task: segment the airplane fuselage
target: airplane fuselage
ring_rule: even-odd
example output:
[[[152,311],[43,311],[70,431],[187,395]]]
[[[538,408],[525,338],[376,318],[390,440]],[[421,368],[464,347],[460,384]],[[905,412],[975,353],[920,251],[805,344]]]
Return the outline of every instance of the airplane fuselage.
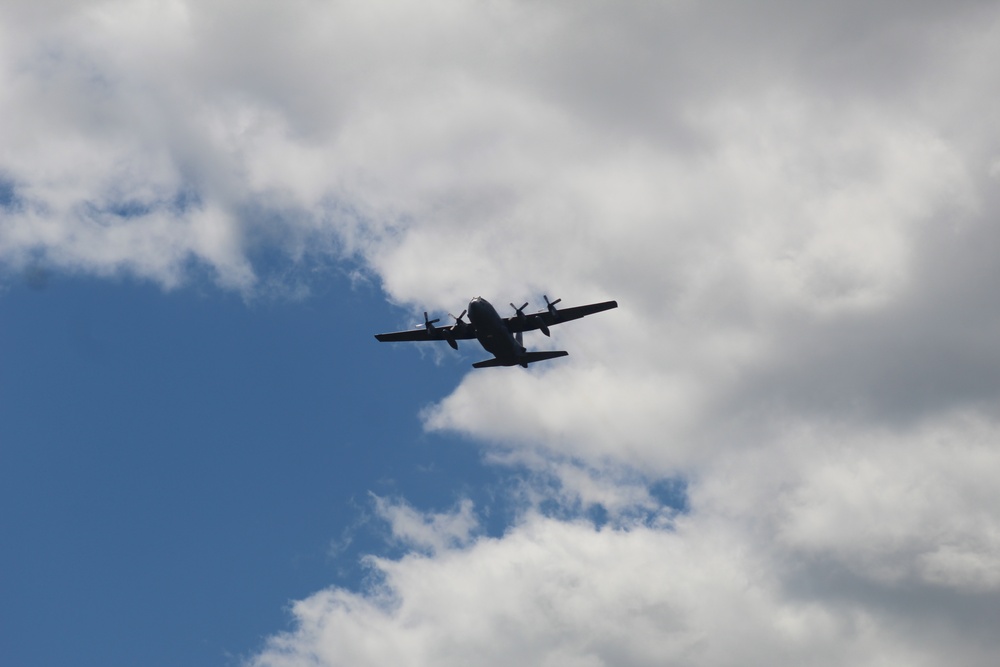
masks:
[[[487,301],[479,296],[470,301],[468,308],[468,313],[471,323],[475,326],[476,336],[483,348],[494,355],[503,365],[516,365],[525,351],[524,345],[518,342],[494,307]]]

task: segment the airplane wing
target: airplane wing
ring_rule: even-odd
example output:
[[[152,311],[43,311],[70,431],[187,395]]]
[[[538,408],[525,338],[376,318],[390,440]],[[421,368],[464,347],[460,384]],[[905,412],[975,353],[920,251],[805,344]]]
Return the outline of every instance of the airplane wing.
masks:
[[[423,328],[397,332],[376,334],[375,338],[381,342],[392,342],[415,341],[413,342],[444,340],[466,340],[476,338],[475,327],[470,324],[464,324],[464,326],[451,325],[442,327]]]
[[[553,325],[577,319],[593,314],[618,307],[617,301],[613,300],[563,309],[556,309],[554,303],[549,305],[549,309],[540,311],[534,314],[512,316],[504,319],[509,330],[514,333],[541,329],[547,335],[548,328]]]

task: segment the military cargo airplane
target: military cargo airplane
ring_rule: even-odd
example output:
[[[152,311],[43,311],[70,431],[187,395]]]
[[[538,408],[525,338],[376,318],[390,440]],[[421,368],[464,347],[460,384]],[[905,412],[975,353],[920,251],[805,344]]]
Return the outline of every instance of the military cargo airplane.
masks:
[[[474,363],[473,368],[520,365],[526,369],[530,363],[566,356],[567,351],[527,351],[523,344],[523,331],[541,330],[544,335],[550,336],[550,326],[618,307],[617,301],[608,301],[558,310],[556,306],[562,299],[551,301],[544,295],[546,309],[533,314],[524,314],[527,302],[520,307],[510,304],[515,311],[515,316],[502,318],[488,301],[478,296],[471,300],[466,311],[457,317],[451,316],[456,321],[452,325],[437,327],[438,318],[432,320],[424,312],[424,328],[391,333],[376,334],[375,338],[382,342],[445,340],[453,349],[458,350],[458,340],[477,339],[485,350],[493,354],[494,358]],[[470,322],[463,321],[467,312]]]

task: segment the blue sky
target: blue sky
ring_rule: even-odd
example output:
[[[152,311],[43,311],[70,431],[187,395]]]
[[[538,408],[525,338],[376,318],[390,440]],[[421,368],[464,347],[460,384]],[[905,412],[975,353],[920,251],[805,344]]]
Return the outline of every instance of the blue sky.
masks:
[[[352,2],[13,0],[0,6],[0,523],[0,663],[283,667],[352,665],[935,665],[992,666],[1000,649],[995,629],[1000,600],[1000,215],[1000,13],[994,3],[580,2]],[[463,309],[471,296],[541,307],[544,293],[571,305],[616,298],[620,308],[525,338],[528,347],[568,349],[570,356],[522,368],[472,370],[479,348],[378,344],[371,335]]]
[[[501,536],[518,510],[519,498],[506,489],[525,473],[518,467],[485,465],[475,442],[439,433],[424,433],[419,412],[448,393],[483,352],[477,347],[435,357],[409,345],[378,345],[371,333],[409,323],[372,285],[334,274],[310,284],[315,294],[304,300],[247,301],[207,284],[170,291],[130,278],[105,280],[32,271],[3,295],[2,363],[4,468],[3,499],[6,548],[3,552],[5,659],[20,665],[64,663],[83,655],[105,664],[191,665],[239,664],[262,645],[265,636],[287,625],[289,602],[331,585],[362,591],[372,575],[362,556],[403,554],[376,508],[376,497],[416,505],[424,511],[447,511],[464,499],[473,500],[482,536]],[[600,526],[608,519],[600,505],[576,509],[548,502],[545,513],[582,516]],[[684,487],[667,478],[654,491],[662,502],[684,508]],[[45,628],[56,622],[62,627],[59,642],[45,642]]]
[[[446,509],[465,496],[487,504],[498,474],[481,466],[475,446],[446,436],[422,433],[418,411],[450,390],[468,365],[456,358],[439,365],[414,350],[378,346],[371,333],[398,325],[402,316],[370,285],[353,288],[346,279],[331,277],[314,286],[319,294],[303,302],[248,303],[209,285],[170,292],[137,280],[50,276],[43,286],[13,285],[3,296],[2,358],[4,551],[3,562],[5,662],[25,665],[70,662],[82,655],[102,664],[236,664],[271,632],[286,625],[287,602],[334,583],[357,588],[365,576],[360,554],[388,552],[387,531],[373,518],[371,495],[410,498],[428,509]],[[61,627],[59,641],[46,641],[44,635],[53,622]]]

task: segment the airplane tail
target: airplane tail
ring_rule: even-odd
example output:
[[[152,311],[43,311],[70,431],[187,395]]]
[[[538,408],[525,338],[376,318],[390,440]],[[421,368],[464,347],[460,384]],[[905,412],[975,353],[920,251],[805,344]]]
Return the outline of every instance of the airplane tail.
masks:
[[[479,362],[473,364],[473,368],[479,368],[520,365],[524,367],[531,363],[560,357],[567,356],[569,352],[556,350],[558,351],[549,351],[527,352],[523,353],[514,361],[509,363],[505,363],[499,359],[495,358]]]

